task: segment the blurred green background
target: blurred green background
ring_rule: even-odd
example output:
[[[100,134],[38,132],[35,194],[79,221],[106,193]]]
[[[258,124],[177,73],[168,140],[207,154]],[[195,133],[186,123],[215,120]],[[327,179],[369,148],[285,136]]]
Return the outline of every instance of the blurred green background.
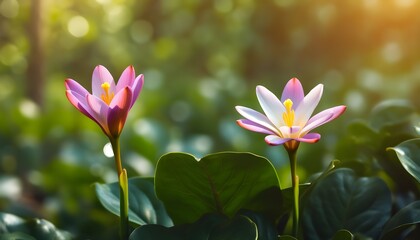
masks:
[[[122,136],[122,155],[130,176],[152,176],[156,162],[162,154],[173,151],[185,151],[200,157],[208,153],[220,151],[249,151],[269,158],[284,176],[282,185],[289,186],[287,158],[282,147],[268,147],[263,140],[264,136],[241,129],[234,121],[240,117],[233,107],[241,105],[260,110],[255,94],[255,85],[264,85],[279,96],[285,84],[292,77],[300,78],[306,93],[318,83],[324,83],[324,95],[316,111],[342,104],[349,106],[347,112],[337,120],[316,130],[322,134],[321,142],[313,145],[302,144],[299,157],[302,180],[310,174],[321,170],[334,158],[333,151],[336,142],[346,134],[346,124],[358,118],[367,119],[373,106],[385,99],[396,98],[409,100],[418,108],[420,104],[420,0],[305,0],[299,1],[285,0],[81,0],[0,0],[0,210],[27,217],[43,217],[82,238],[109,236],[116,233],[116,218],[105,211],[96,199],[92,183],[116,181],[113,159],[106,156],[106,138],[96,124],[78,112],[65,98],[64,78],[75,79],[90,90],[91,75],[95,66],[101,64],[108,68],[116,80],[127,65],[133,65],[138,73],[145,74],[145,84],[138,100],[131,111]]]

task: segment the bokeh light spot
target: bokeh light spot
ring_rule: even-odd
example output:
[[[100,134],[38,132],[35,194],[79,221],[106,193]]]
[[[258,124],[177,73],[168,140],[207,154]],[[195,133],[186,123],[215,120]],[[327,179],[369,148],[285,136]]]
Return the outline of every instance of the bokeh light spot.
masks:
[[[114,155],[111,143],[106,143],[103,148],[103,152],[106,157],[110,158],[114,157]]]
[[[0,14],[5,17],[8,18],[13,18],[17,16],[19,12],[19,4],[17,0],[3,0],[0,4]]]
[[[170,112],[171,119],[172,119],[177,122],[183,122],[187,120],[191,115],[192,112],[191,107],[189,103],[184,101],[178,101],[171,105]]]
[[[67,27],[70,34],[75,37],[80,38],[86,35],[89,31],[89,24],[87,20],[84,17],[80,16],[73,16],[69,21]]]
[[[139,20],[132,23],[130,29],[130,34],[133,40],[137,43],[144,43],[148,42],[151,38],[153,34],[153,26],[147,21],[141,20]]]
[[[217,12],[224,13],[229,13],[233,8],[233,4],[231,0],[215,0],[214,3],[214,7]]]
[[[385,60],[386,61],[390,63],[395,63],[402,59],[402,53],[401,48],[399,44],[395,42],[388,42],[382,49],[382,55]]]
[[[364,104],[365,100],[363,95],[360,91],[354,90],[350,90],[346,95],[345,100],[345,104],[348,108],[349,109],[355,112],[361,112],[365,109],[366,105]]]
[[[30,119],[33,119],[39,116],[40,112],[40,110],[37,104],[36,104],[32,101],[28,100],[24,100],[20,103],[19,108],[19,109],[22,115]]]

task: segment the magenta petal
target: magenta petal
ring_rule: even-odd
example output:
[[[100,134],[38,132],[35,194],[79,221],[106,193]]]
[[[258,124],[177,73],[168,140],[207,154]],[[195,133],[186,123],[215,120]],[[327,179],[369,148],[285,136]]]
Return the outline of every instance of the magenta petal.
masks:
[[[71,79],[67,79],[66,78],[65,83],[66,90],[69,90],[77,93],[83,96],[87,96],[85,95],[90,94],[86,89],[77,82],[75,80]]]
[[[134,81],[133,85],[132,86],[132,94],[133,92],[132,100],[130,108],[132,107],[137,99],[140,92],[143,86],[144,82],[144,78],[143,74],[140,74]]]
[[[109,107],[107,104],[97,97],[93,95],[88,95],[87,98],[88,107],[90,108],[89,112],[91,113],[94,118],[107,134],[109,133],[107,121],[108,111],[109,111]]]
[[[111,102],[109,111],[107,119],[108,125],[110,132],[113,137],[118,137],[123,129],[127,116],[131,106],[132,92],[129,87],[126,87],[119,92],[117,94]]]
[[[289,138],[282,138],[276,135],[269,135],[265,137],[265,139],[266,143],[272,146],[275,146],[283,144],[293,139]]]
[[[66,92],[66,96],[72,105],[75,107],[82,113],[93,120],[95,120],[93,116],[89,113],[88,109],[89,109],[87,105],[86,96],[83,96],[78,93],[73,91],[67,90]]]
[[[309,133],[304,136],[300,138],[296,139],[296,141],[311,143],[314,143],[319,141],[321,137],[321,135],[317,133]]]
[[[92,77],[92,92],[94,96],[100,97],[104,92],[102,87],[100,86],[107,81],[110,85],[110,92],[115,92],[115,83],[113,78],[109,71],[103,66],[99,65],[100,66],[95,67]]]
[[[303,99],[304,97],[304,93],[303,88],[300,82],[297,78],[292,78],[292,79],[288,81],[282,93],[281,102],[287,101],[285,100],[290,99],[294,104],[293,108],[296,109],[299,104]]]
[[[135,71],[133,66],[128,66],[123,72],[120,77],[117,83],[116,88],[116,92],[118,92],[124,88],[124,87],[129,86],[131,87],[133,85],[135,77]]]
[[[274,135],[272,134],[276,134],[269,129],[263,126],[251,121],[247,119],[239,119],[241,120],[237,120],[237,124],[242,127],[248,130],[260,133]]]

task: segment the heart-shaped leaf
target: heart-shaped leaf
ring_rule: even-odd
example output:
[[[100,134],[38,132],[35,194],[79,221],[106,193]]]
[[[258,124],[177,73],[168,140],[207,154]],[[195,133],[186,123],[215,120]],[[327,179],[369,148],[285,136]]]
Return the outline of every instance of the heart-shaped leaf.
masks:
[[[136,228],[130,236],[130,240],[183,240],[187,239],[202,240],[230,240],[234,239],[249,240],[257,240],[258,236],[257,228],[254,222],[247,217],[240,215],[238,215],[231,219],[229,219],[225,216],[217,214],[211,214],[203,216],[196,223],[180,225],[168,228],[158,225],[146,225]]]
[[[194,222],[205,214],[214,212],[231,217],[235,215],[240,209],[245,208],[268,214],[276,214],[279,210],[281,206],[281,201],[280,194],[271,198],[261,198],[260,196],[274,187],[279,189],[279,184],[276,171],[270,162],[266,159],[250,153],[244,153],[224,152],[206,156],[199,160],[191,155],[183,153],[170,153],[162,156],[157,165],[155,177],[155,184],[157,196],[163,201],[169,214],[176,224]]]
[[[409,173],[419,182],[420,182],[420,139],[414,139],[403,142],[395,147],[391,148],[387,148],[390,150],[394,150],[396,154],[402,165],[406,170]]]
[[[6,213],[0,213],[0,240],[31,240],[35,239],[52,240],[64,240],[71,239],[72,236],[67,232],[58,229],[51,223],[43,219],[32,219],[26,220],[14,215]]]
[[[335,170],[316,184],[305,200],[303,214],[303,231],[306,238],[317,240],[331,239],[338,230],[346,229],[354,233],[359,233],[363,235],[374,239],[378,237],[383,226],[390,216],[391,208],[391,195],[387,186],[381,179],[374,177],[357,177],[355,173],[349,169],[342,168]]]
[[[173,224],[171,219],[168,215],[163,204],[156,196],[154,189],[154,182],[153,178],[143,178],[138,177],[128,179],[129,197],[129,221],[138,225],[151,224],[159,224],[165,226],[172,226]],[[95,187],[97,195],[100,201],[105,208],[112,213],[119,216],[120,210],[120,203],[119,199],[120,189],[118,182],[107,184],[96,183]]]
[[[405,230],[415,225],[420,223],[420,201],[416,201],[408,205],[395,214],[389,221],[385,226],[382,235],[381,240],[390,240],[397,239],[398,235]]]

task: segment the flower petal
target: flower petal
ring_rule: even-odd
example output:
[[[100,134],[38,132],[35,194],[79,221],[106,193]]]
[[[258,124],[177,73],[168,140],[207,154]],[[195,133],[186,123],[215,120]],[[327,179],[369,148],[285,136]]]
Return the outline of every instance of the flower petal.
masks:
[[[75,80],[71,79],[67,79],[66,78],[65,83],[66,90],[69,90],[77,93],[83,96],[87,96],[85,95],[90,94],[86,89],[77,82]]]
[[[72,105],[75,107],[82,113],[93,120],[95,120],[92,115],[88,110],[89,109],[87,105],[87,103],[86,96],[81,95],[78,93],[74,91],[68,90],[66,90],[66,96]]]
[[[323,85],[319,84],[310,91],[304,98],[295,110],[295,124],[298,125],[302,126],[306,125],[307,122],[310,117],[318,104],[322,96],[323,90]]]
[[[115,137],[119,136],[123,128],[129,111],[131,106],[132,96],[132,92],[129,86],[125,88],[118,92],[116,96],[115,96],[110,104],[107,118],[108,126],[111,136]]]
[[[141,74],[134,80],[134,82],[132,86],[132,100],[130,108],[132,107],[137,99],[140,92],[143,86],[144,82],[144,76],[145,75]]]
[[[99,65],[100,66],[95,67],[92,77],[92,92],[94,96],[100,97],[104,92],[104,91],[101,85],[106,82],[110,83],[110,87],[109,91],[112,92],[110,93],[115,92],[115,83],[113,78],[109,71],[103,66]]]
[[[314,121],[308,122],[306,126],[305,125],[301,132],[301,135],[304,135],[317,127],[325,123],[330,121],[330,120],[333,116],[333,112],[331,112],[327,111],[315,119]]]
[[[321,137],[321,135],[317,133],[309,133],[304,136],[300,138],[294,140],[301,142],[314,143],[315,143],[319,141]]]
[[[264,112],[268,118],[272,123],[274,126],[279,127],[283,125],[285,125],[283,119],[283,114],[286,110],[284,106],[276,96],[270,91],[266,88],[262,86],[257,86],[256,91],[257,97],[260,104]]]
[[[279,131],[277,129],[265,115],[261,114],[261,113],[249,108],[240,106],[236,106],[236,110],[239,111],[237,112],[247,119],[261,126],[262,126],[275,133],[278,133]]]
[[[294,138],[293,136],[297,137],[297,133],[300,131],[301,127],[299,126],[293,126],[291,127],[287,126],[283,126],[279,128],[280,132],[281,132],[281,136],[287,138]]]
[[[107,122],[107,117],[109,109],[109,107],[107,104],[97,97],[93,95],[87,95],[87,99],[88,107],[90,108],[89,112],[93,115],[92,116],[96,121],[103,129],[106,134],[109,134],[109,130]]]
[[[309,132],[313,129],[324,124],[329,122],[335,119],[345,112],[346,108],[346,106],[340,105],[342,106],[338,106],[331,108],[327,109],[317,114],[308,120],[307,124],[302,131],[303,132]]]
[[[132,87],[135,77],[135,72],[134,67],[130,65],[124,70],[119,79],[116,86],[116,92],[118,92],[127,86]]]
[[[334,107],[322,111],[322,112],[319,113],[310,118],[307,124],[309,124],[312,122],[317,120],[317,119],[322,117],[323,115],[332,113],[333,115],[329,121],[333,120],[345,112],[346,108],[346,106],[342,105]]]
[[[297,78],[291,78],[287,83],[283,91],[281,99],[281,102],[283,102],[289,99],[293,102],[294,106],[294,109],[296,109],[299,104],[303,99],[304,97],[304,93],[303,88],[300,82]]]
[[[260,133],[273,135],[277,134],[275,133],[269,129],[250,120],[246,119],[239,119],[241,120],[237,120],[237,124],[242,127],[248,130]]]
[[[289,138],[282,138],[276,135],[269,135],[265,137],[265,139],[266,143],[272,146],[275,146],[283,144],[293,139]]]

